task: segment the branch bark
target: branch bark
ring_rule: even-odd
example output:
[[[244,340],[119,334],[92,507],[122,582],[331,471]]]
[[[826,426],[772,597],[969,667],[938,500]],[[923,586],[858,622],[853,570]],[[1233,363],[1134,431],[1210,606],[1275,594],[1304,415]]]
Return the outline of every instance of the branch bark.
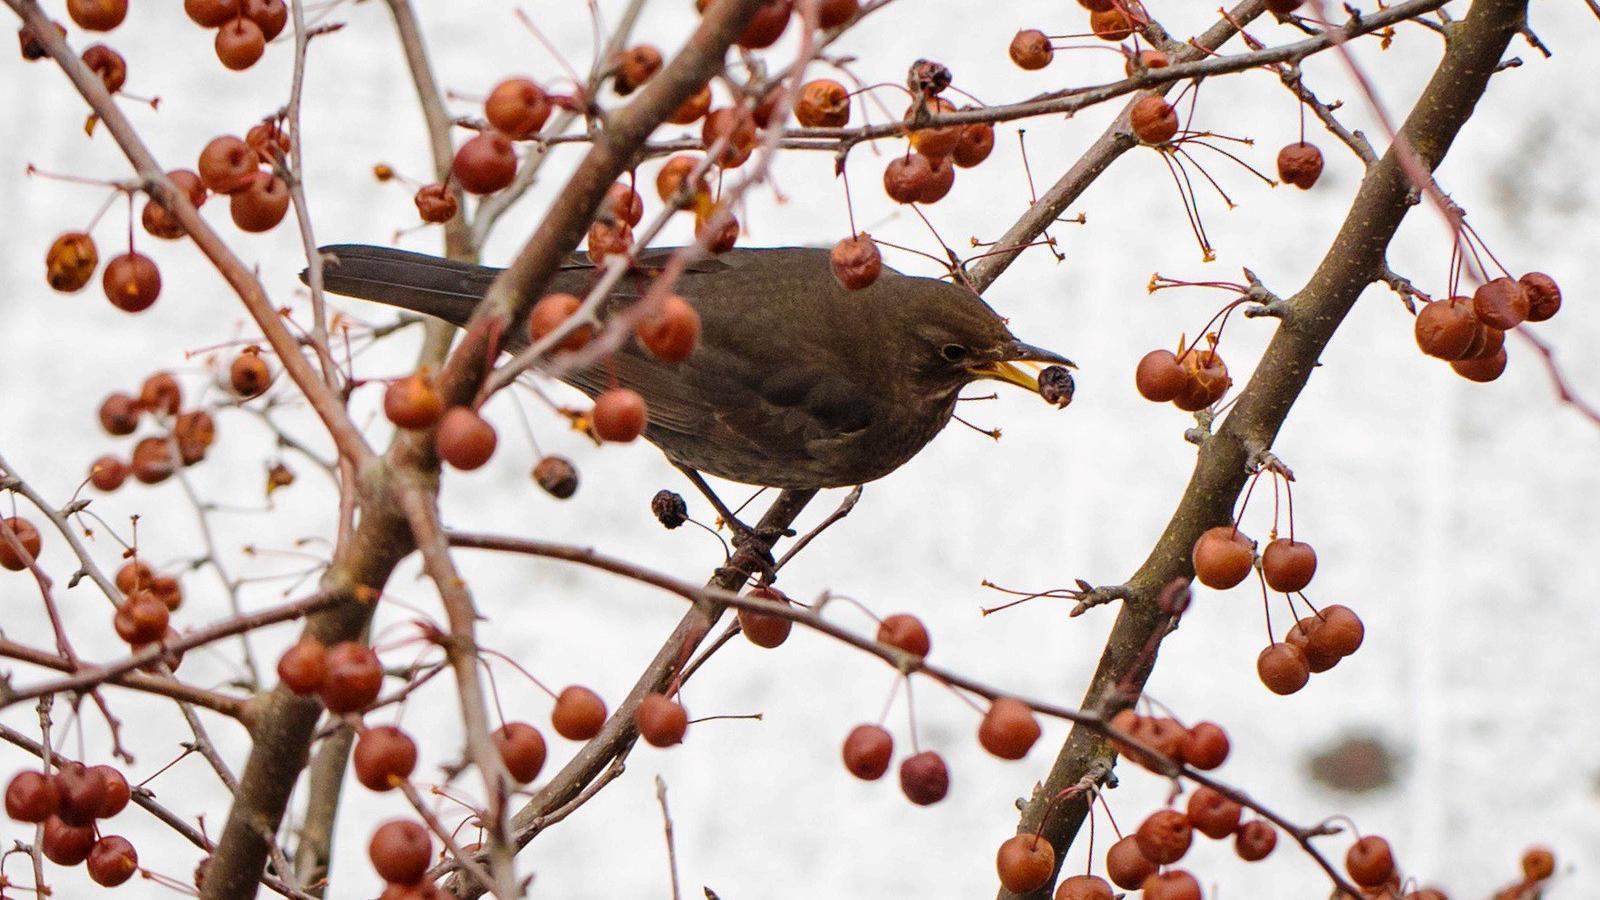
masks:
[[[1262,360],[1227,418],[1203,446],[1184,496],[1147,560],[1128,582],[1132,596],[1122,605],[1081,709],[1107,715],[1128,704],[1148,679],[1155,658],[1140,659],[1142,650],[1164,620],[1153,601],[1161,587],[1173,579],[1192,577],[1191,545],[1206,528],[1229,521],[1255,454],[1270,447],[1330,339],[1363,291],[1383,274],[1386,249],[1410,206],[1404,201],[1414,187],[1405,170],[1410,155],[1430,172],[1437,167],[1480,99],[1504,52],[1525,21],[1526,0],[1477,0],[1455,32],[1437,69],[1400,131],[1400,138],[1367,173],[1336,238],[1306,287],[1287,302],[1288,309]],[[1053,796],[1076,783],[1095,760],[1112,756],[1106,740],[1083,726],[1073,727],[1049,775],[1024,810],[1018,831],[1043,833],[1062,860],[1086,814],[1086,805],[1076,801],[1057,805],[1057,814],[1042,822]],[[1022,896],[1046,899],[1049,887]],[[1010,900],[1019,896],[1002,889],[999,898]]]

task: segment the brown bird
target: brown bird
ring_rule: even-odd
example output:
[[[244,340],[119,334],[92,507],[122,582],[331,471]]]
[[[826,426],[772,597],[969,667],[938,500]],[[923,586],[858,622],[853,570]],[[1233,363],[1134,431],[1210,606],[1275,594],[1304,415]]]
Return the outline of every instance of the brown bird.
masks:
[[[1000,316],[967,288],[887,269],[867,288],[848,291],[833,278],[826,248],[735,249],[694,263],[674,287],[701,316],[701,341],[690,358],[675,364],[656,359],[632,338],[609,359],[561,376],[590,397],[618,384],[639,392],[649,406],[646,436],[677,465],[738,482],[783,488],[823,488],[863,484],[889,474],[921,450],[951,419],[960,390],[977,379],[995,379],[1038,392],[1039,380],[1016,362],[1072,366],[1063,356],[1018,341]],[[385,303],[464,325],[499,270],[385,247],[337,244],[324,248],[326,289],[335,293]],[[673,250],[650,250],[636,262],[642,278],[624,277],[608,300],[601,317],[640,298],[649,276]],[[598,275],[594,263],[579,253],[563,266],[546,289],[583,296]],[[509,351],[528,345],[525,329],[518,327]]]

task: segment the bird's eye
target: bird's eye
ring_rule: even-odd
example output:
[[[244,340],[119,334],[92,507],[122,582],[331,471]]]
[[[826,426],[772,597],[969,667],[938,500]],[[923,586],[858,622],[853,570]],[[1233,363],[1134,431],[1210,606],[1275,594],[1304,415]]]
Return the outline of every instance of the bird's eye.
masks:
[[[966,358],[969,352],[968,348],[962,345],[955,343],[948,343],[943,346],[940,351],[940,355],[945,361],[953,363],[959,362]]]

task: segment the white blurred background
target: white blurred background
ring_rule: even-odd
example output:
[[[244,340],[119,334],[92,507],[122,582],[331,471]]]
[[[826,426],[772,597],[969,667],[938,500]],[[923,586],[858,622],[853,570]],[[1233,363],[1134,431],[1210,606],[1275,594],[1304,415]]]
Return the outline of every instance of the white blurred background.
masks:
[[[1560,402],[1528,344],[1512,339],[1505,377],[1472,385],[1416,351],[1409,316],[1386,288],[1371,288],[1339,332],[1274,449],[1297,472],[1297,531],[1321,556],[1312,598],[1353,606],[1368,624],[1364,649],[1292,698],[1268,694],[1253,672],[1264,633],[1255,589],[1200,593],[1181,631],[1166,642],[1149,691],[1184,717],[1224,723],[1235,753],[1220,773],[1304,824],[1339,812],[1390,838],[1405,871],[1462,897],[1485,896],[1514,878],[1525,845],[1552,846],[1562,870],[1550,897],[1600,895],[1600,775],[1593,657],[1600,578],[1600,429]],[[1000,601],[980,580],[1031,589],[1123,581],[1143,559],[1187,482],[1195,450],[1180,437],[1192,419],[1135,395],[1131,372],[1141,353],[1197,331],[1224,297],[1212,291],[1145,292],[1150,275],[1232,280],[1246,264],[1284,296],[1298,289],[1324,251],[1361,176],[1357,160],[1310,122],[1329,165],[1315,190],[1270,189],[1227,162],[1210,165],[1239,208],[1202,191],[1202,210],[1219,259],[1202,264],[1163,166],[1150,150],[1128,153],[1068,212],[1088,221],[1054,228],[1066,261],[1031,250],[986,295],[1025,339],[1066,353],[1081,365],[1077,401],[1059,413],[1015,390],[960,412],[1005,434],[997,444],[957,424],[893,477],[868,486],[860,506],[784,571],[783,587],[801,599],[828,589],[927,621],[939,662],[1025,694],[1076,704],[1115,610],[1066,619],[1067,605],[1044,600],[986,619],[977,610]],[[879,714],[893,673],[823,637],[799,633],[777,652],[731,643],[685,689],[693,715],[763,714],[694,726],[680,749],[636,749],[624,777],[519,857],[536,897],[669,897],[654,773],[668,782],[684,889],[740,898],[985,896],[994,889],[993,853],[1066,730],[1055,723],[1024,763],[994,761],[973,740],[977,717],[952,695],[918,684],[919,741],[950,760],[954,789],[937,807],[911,808],[892,782],[858,783],[837,762],[844,733]],[[65,502],[97,456],[132,447],[97,428],[99,400],[163,368],[215,403],[213,346],[252,334],[238,303],[190,247],[137,236],[164,271],[161,300],[138,317],[110,308],[97,287],[64,297],[45,286],[41,261],[54,234],[86,225],[105,192],[22,174],[26,165],[78,175],[122,178],[128,171],[105,131],[83,135],[84,107],[49,63],[28,64],[0,53],[0,209],[7,211],[0,251],[0,453],[53,502]],[[1565,289],[1563,313],[1539,327],[1578,394],[1599,400],[1595,184],[1586,169],[1600,131],[1593,58],[1600,25],[1579,3],[1535,3],[1531,22],[1556,57],[1513,44],[1525,65],[1499,75],[1441,171],[1442,182],[1506,266],[1552,273]],[[691,580],[705,578],[722,556],[703,531],[662,531],[646,508],[658,487],[683,491],[697,516],[710,512],[648,444],[594,448],[523,394],[541,449],[573,458],[584,480],[574,500],[555,502],[527,479],[535,454],[506,395],[488,405],[502,446],[487,468],[443,478],[448,525],[585,543]],[[409,189],[372,179],[374,162],[429,181],[421,119],[384,5],[369,2],[327,10],[345,29],[314,41],[305,98],[306,178],[318,241],[386,243],[416,220]],[[680,601],[580,567],[461,552],[489,642],[556,686],[581,681],[616,702],[681,613]],[[1042,73],[1015,69],[1004,50],[1016,29],[1081,30],[1078,7],[1032,0],[990,5],[945,0],[891,5],[836,46],[864,81],[897,83],[919,56],[948,63],[961,87],[989,103],[1120,77],[1120,58],[1102,49],[1060,53]],[[106,39],[129,59],[128,93],[161,97],[160,109],[122,102],[164,166],[189,168],[209,137],[242,131],[286,102],[292,53],[285,36],[247,73],[228,73],[175,4],[136,3],[127,23]],[[244,413],[223,408],[213,455],[188,476],[221,510],[211,519],[233,572],[253,578],[303,570],[334,530],[329,483]],[[436,69],[462,115],[503,76],[561,79],[563,68],[512,19],[512,4],[475,0],[421,9]],[[830,244],[848,230],[830,155],[786,157],[746,213],[744,245]],[[1194,125],[1256,138],[1244,155],[1262,170],[1297,132],[1298,107],[1273,74],[1254,72],[1207,83]],[[1028,201],[1011,125],[991,158],[927,214],[952,245],[996,238]],[[91,508],[122,533],[136,513],[143,555],[174,571],[202,554],[194,513],[176,482],[149,489],[132,482]],[[1284,842],[1267,862],[1246,866],[1225,845],[1201,840],[1185,861],[1215,897],[1326,895],[1315,865]],[[368,793],[350,780],[340,821],[333,897],[371,897],[379,888],[363,852],[374,822],[407,812],[401,797]],[[1385,54],[1364,40],[1357,51],[1388,109],[1402,116],[1438,58],[1439,36],[1408,25]],[[60,536],[46,535],[44,556],[80,651],[91,660],[121,655],[105,601],[88,582],[66,590],[74,565]],[[281,304],[305,310],[298,239],[289,222],[264,237],[237,234],[218,199],[205,208]],[[174,758],[189,734],[174,708],[109,689],[141,781]],[[1032,173],[1042,189],[1095,139],[1115,109],[1026,125]],[[422,781],[460,752],[454,691],[441,678],[407,706],[401,723],[423,742]],[[875,191],[883,156],[852,154],[857,221],[881,238],[936,251],[924,226]],[[191,755],[149,784],[162,802],[219,834],[228,799],[205,763]],[[1436,213],[1418,208],[1391,249],[1392,266],[1430,292],[1443,291],[1450,245]],[[1312,759],[1351,738],[1376,738],[1394,757],[1386,786],[1356,794],[1311,777]],[[136,808],[107,824],[136,842],[144,866],[186,880],[199,854]],[[579,150],[567,146],[485,249],[485,262],[502,263],[522,241]],[[578,69],[588,70],[592,27],[580,4],[530,3],[525,8]],[[1381,145],[1366,103],[1333,57],[1307,63],[1308,84]],[[50,633],[30,578],[3,577],[6,636],[47,647]],[[358,373],[377,380],[409,371],[420,334],[412,328],[357,357]],[[193,628],[228,614],[213,571],[184,574],[188,602],[174,624]],[[635,33],[671,52],[693,21],[687,0],[657,0]],[[1131,770],[1110,799],[1124,829],[1160,804],[1167,785]],[[493,666],[507,716],[546,723],[549,701],[508,666]],[[1241,383],[1274,327],[1271,320],[1233,321],[1223,351]],[[240,674],[234,642],[188,659],[185,679],[219,687]],[[389,584],[392,595],[438,619],[437,597],[409,559]],[[103,719],[88,710],[62,750],[110,763]],[[1151,11],[1177,36],[1204,29],[1214,9],[1156,0]],[[393,603],[378,611],[379,642],[404,639],[416,614]],[[212,735],[237,769],[248,748],[242,728],[211,718]],[[352,401],[375,442],[387,440],[376,386]],[[252,636],[266,676],[297,625]],[[301,479],[264,502],[264,463],[281,457]],[[127,222],[120,204],[96,228],[103,258],[115,253]],[[50,869],[59,897],[97,891],[81,874]],[[286,580],[248,586],[247,607],[280,603]],[[309,415],[287,409],[281,420],[326,452]],[[1270,498],[1259,494],[1245,525],[1258,538],[1268,529]],[[37,729],[30,703],[0,713],[11,728]],[[1264,23],[1250,30],[1268,43],[1295,40],[1293,29]],[[408,231],[400,246],[438,251],[439,235]],[[104,536],[92,542],[102,565],[115,566],[118,547]],[[385,310],[341,301],[353,317],[386,322]],[[819,497],[801,524],[815,523],[843,495]],[[128,897],[170,893],[137,879],[119,890]],[[932,274],[925,259],[891,253],[893,265]],[[903,697],[888,723],[907,747]],[[552,773],[574,748],[552,736]],[[4,745],[0,771],[30,764]],[[13,856],[5,874],[26,883],[27,863]],[[28,840],[32,830],[5,823],[0,838]],[[45,673],[13,667],[19,685]],[[840,604],[840,621],[868,622]]]

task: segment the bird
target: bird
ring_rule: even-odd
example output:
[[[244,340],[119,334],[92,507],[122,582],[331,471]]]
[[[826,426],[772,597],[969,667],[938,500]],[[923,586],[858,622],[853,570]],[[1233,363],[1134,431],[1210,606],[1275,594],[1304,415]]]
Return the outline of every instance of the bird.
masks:
[[[701,340],[689,358],[675,364],[656,359],[632,337],[610,356],[559,376],[590,397],[620,385],[641,394],[649,411],[644,435],[680,468],[750,485],[788,489],[817,489],[860,485],[882,478],[910,460],[951,421],[961,389],[979,379],[991,379],[1039,392],[1039,378],[1018,363],[1072,368],[1069,358],[1017,340],[1002,317],[968,287],[885,268],[867,288],[848,290],[832,276],[829,249],[805,247],[736,248],[694,261],[672,286],[701,316]],[[324,289],[339,295],[374,301],[465,325],[499,269],[387,247],[341,243],[322,247]],[[678,248],[657,248],[640,253],[603,305],[601,318],[642,298],[651,276]],[[562,264],[545,289],[584,296],[600,271],[588,256],[577,252]],[[504,348],[513,353],[530,342],[525,327],[508,335]]]

